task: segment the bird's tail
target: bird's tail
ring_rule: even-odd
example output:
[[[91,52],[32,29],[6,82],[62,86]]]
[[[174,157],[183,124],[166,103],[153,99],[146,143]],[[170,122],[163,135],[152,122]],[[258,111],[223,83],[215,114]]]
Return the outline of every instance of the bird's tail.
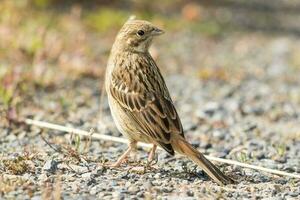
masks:
[[[207,159],[206,159],[204,155],[198,151],[190,144],[183,138],[176,138],[176,140],[173,140],[173,144],[172,145],[178,153],[180,153],[186,155],[187,157],[193,161],[202,169],[216,182],[220,185],[232,184],[234,181],[223,173],[212,163]]]

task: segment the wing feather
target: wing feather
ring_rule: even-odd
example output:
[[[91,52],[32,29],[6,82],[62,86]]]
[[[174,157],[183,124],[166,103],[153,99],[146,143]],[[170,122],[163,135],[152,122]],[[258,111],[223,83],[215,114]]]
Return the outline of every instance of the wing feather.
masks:
[[[184,137],[182,126],[178,115],[171,99],[169,93],[162,76],[154,61],[147,62],[147,60],[152,59],[151,56],[144,59],[140,59],[133,63],[126,65],[122,61],[123,66],[120,66],[114,69],[111,77],[110,92],[112,96],[121,106],[124,111],[129,114],[139,127],[141,134],[145,134],[153,139],[171,154],[175,154],[170,143],[171,134],[179,134]]]

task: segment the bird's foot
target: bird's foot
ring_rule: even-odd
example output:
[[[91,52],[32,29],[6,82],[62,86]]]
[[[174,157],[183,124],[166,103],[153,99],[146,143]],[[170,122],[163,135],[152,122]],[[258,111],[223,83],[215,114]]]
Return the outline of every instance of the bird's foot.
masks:
[[[147,167],[151,167],[155,165],[156,163],[157,165],[158,160],[158,156],[156,156],[158,155],[154,156],[150,159],[148,158],[146,165]]]
[[[102,166],[110,168],[117,168],[121,166],[123,164],[124,164],[128,163],[128,159],[127,158],[123,158],[125,159],[119,160],[113,163],[109,162],[108,163],[104,163]]]

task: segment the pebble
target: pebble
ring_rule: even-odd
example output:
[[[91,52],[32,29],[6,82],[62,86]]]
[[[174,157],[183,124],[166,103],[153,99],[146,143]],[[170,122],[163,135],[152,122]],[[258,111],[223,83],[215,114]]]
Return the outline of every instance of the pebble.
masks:
[[[139,190],[139,188],[135,186],[131,186],[128,188],[128,192],[131,194],[136,194]]]
[[[160,179],[161,177],[161,175],[162,174],[158,173],[154,175],[155,180],[156,179]]]
[[[86,179],[90,179],[92,175],[92,173],[85,173],[81,175],[82,177],[82,178]]]
[[[92,195],[96,195],[98,192],[99,191],[98,186],[95,186],[91,188],[90,191],[91,196]]]
[[[43,167],[43,171],[44,170],[50,173],[55,173],[55,172],[57,169],[58,162],[54,160],[47,160]]]
[[[173,188],[169,187],[162,187],[164,188],[160,191],[167,193],[169,193],[173,191]]]
[[[220,110],[220,106],[218,102],[207,102],[204,106],[203,110],[205,111],[203,112],[210,116],[212,116],[219,108]]]
[[[113,192],[112,195],[113,199],[119,200],[123,200],[125,197],[125,195],[117,191],[115,192]]]
[[[298,192],[288,192],[288,195],[292,197],[300,197],[300,193]]]
[[[6,136],[6,139],[11,142],[15,142],[17,138],[17,136],[13,134],[9,134],[11,135]]]
[[[131,184],[128,180],[125,184],[126,189],[127,188],[131,186]]]
[[[223,140],[225,138],[226,132],[222,130],[214,130],[212,133],[214,138],[221,140]]]
[[[87,167],[78,165],[71,164],[70,166],[69,164],[70,167],[78,173],[81,174],[85,173],[89,171]]]
[[[152,187],[152,183],[149,181],[145,181],[143,185],[143,187],[144,189],[149,191],[149,189],[150,191]]]
[[[187,196],[192,197],[194,196],[194,192],[190,190],[187,191]]]

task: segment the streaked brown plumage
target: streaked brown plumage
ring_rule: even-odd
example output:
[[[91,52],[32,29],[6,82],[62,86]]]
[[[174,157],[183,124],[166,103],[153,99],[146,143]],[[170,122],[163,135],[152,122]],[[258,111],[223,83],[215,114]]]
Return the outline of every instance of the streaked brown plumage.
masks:
[[[147,21],[137,20],[128,20],[124,25],[118,34],[112,49],[107,68],[106,77],[106,88],[111,112],[117,127],[121,133],[127,137],[130,141],[129,148],[119,159],[113,166],[119,166],[139,141],[154,144],[148,159],[152,160],[155,152],[156,146],[160,146],[173,156],[175,151],[185,155],[196,163],[213,179],[220,184],[226,184],[234,182],[230,178],[226,176],[215,166],[185,140],[182,125],[173,103],[166,85],[158,67],[148,51],[150,45],[154,36],[162,34],[164,32]]]

